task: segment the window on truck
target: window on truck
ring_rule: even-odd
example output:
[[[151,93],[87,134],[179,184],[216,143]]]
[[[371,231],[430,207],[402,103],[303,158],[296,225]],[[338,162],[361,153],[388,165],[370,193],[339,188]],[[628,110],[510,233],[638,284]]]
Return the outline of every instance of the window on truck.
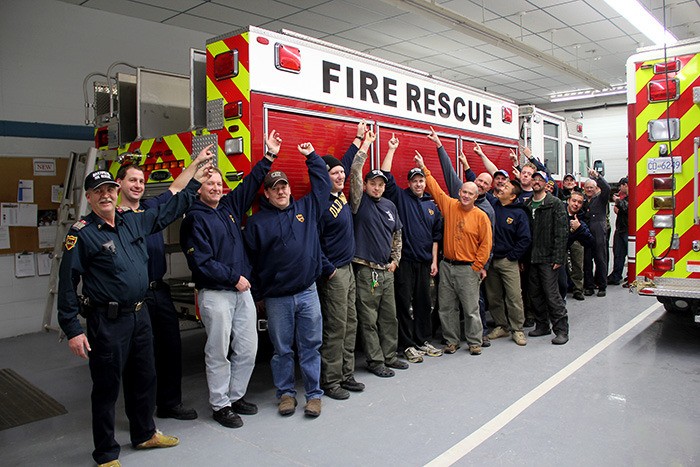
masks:
[[[559,174],[559,137],[560,128],[558,124],[545,121],[543,122],[544,136],[544,163],[552,174]]]
[[[591,165],[590,158],[590,148],[585,146],[579,146],[579,172],[582,176],[587,177],[588,169]]]
[[[573,166],[573,144],[568,141],[565,145],[565,174],[574,173]]]

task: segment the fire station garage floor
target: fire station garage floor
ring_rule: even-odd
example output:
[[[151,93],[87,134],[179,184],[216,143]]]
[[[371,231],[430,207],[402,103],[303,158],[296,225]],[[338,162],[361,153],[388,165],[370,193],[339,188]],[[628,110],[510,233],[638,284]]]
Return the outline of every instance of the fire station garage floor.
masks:
[[[127,423],[121,400],[117,412],[117,439],[122,445],[121,463],[134,466],[194,465],[316,466],[329,465],[538,465],[642,465],[700,465],[700,329],[692,324],[690,316],[666,314],[654,299],[637,296],[620,287],[610,287],[606,298],[588,297],[583,303],[568,299],[571,339],[564,347],[550,344],[551,337],[530,338],[527,347],[519,347],[509,339],[498,339],[479,356],[470,356],[464,348],[453,355],[429,358],[385,380],[368,373],[358,359],[356,378],[368,387],[344,402],[323,398],[323,413],[318,419],[305,419],[301,405],[293,417],[278,416],[268,362],[257,366],[246,398],[260,406],[260,414],[245,417],[242,429],[227,429],[213,421],[208,407],[202,350],[205,336],[202,330],[183,332],[185,371],[183,386],[185,403],[198,409],[200,416],[196,421],[156,420],[159,429],[182,439],[178,448],[136,452],[129,444]],[[90,378],[86,362],[71,355],[65,343],[58,344],[56,333],[38,333],[0,341],[0,368],[11,368],[64,405],[68,414],[0,431],[0,457],[3,465],[91,465]]]

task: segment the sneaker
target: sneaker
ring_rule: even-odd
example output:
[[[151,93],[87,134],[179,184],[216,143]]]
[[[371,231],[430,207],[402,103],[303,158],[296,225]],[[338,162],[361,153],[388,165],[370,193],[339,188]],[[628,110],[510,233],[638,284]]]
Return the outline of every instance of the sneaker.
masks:
[[[581,301],[585,300],[585,298],[582,292],[580,291],[575,291],[573,294],[573,298],[576,300]]]
[[[459,345],[455,344],[448,344],[444,347],[443,352],[446,354],[454,354],[460,347]]]
[[[600,297],[605,297],[606,295],[606,290],[602,289],[601,289],[597,292],[597,296]]]
[[[405,349],[404,354],[407,360],[411,363],[419,363],[423,362],[423,358],[419,353],[416,348],[412,347],[409,347]]]
[[[484,334],[486,335],[482,335],[482,347],[490,347],[491,345],[490,339],[489,339],[488,335]]]
[[[196,410],[189,408],[185,408],[182,403],[181,403],[171,408],[163,408],[159,407],[156,411],[156,416],[159,418],[170,418],[180,420],[192,420],[198,417]]]
[[[278,411],[280,415],[284,416],[288,416],[293,414],[297,405],[297,401],[295,397],[290,395],[286,394],[280,398],[278,406]]]
[[[490,339],[496,339],[504,337],[508,337],[510,334],[506,328],[502,326],[498,326],[492,330],[488,335],[489,340]]]
[[[238,428],[243,426],[243,422],[237,413],[236,414],[230,405],[219,410],[213,411],[213,419],[223,426],[229,428]]]
[[[336,400],[344,400],[349,399],[350,395],[349,391],[339,386],[337,386],[332,388],[324,389],[324,394],[329,397]]]
[[[561,345],[566,344],[569,340],[568,334],[560,333],[555,336],[552,340],[552,344],[557,345]]]
[[[585,289],[584,291],[584,295],[586,296],[590,296],[594,295],[594,289]]]
[[[231,408],[238,414],[245,415],[253,415],[258,413],[258,408],[256,404],[250,403],[242,398],[231,404]]]
[[[368,370],[377,376],[385,378],[396,376],[393,370],[387,367],[383,364],[379,364],[377,365],[368,365]]]
[[[176,437],[164,435],[161,431],[156,430],[152,437],[148,440],[137,445],[136,449],[168,448],[175,446],[179,444],[179,439]]]
[[[526,320],[525,318],[524,324],[523,326],[527,328],[535,326],[535,322],[534,318],[527,318]]]
[[[109,461],[105,463],[99,464],[98,467],[121,467],[121,463],[120,462],[118,459],[114,459],[116,460]]]
[[[304,412],[305,416],[312,417],[318,417],[321,413],[321,409],[322,403],[320,398],[313,398],[306,403]]]
[[[384,364],[390,368],[404,370],[409,368],[409,364],[405,362],[396,358],[392,361]]]
[[[438,357],[443,355],[443,351],[442,350],[435,347],[433,345],[426,341],[423,345],[418,347],[418,350],[422,351],[426,355],[432,357]]]
[[[537,337],[551,334],[551,330],[547,327],[547,328],[540,327],[536,327],[536,328],[528,333],[528,336],[535,337]]]
[[[365,384],[358,382],[352,376],[345,380],[340,383],[341,388],[348,390],[348,391],[359,392],[363,391],[365,388]]]
[[[523,331],[514,331],[512,334],[512,339],[516,344],[520,346],[524,346],[527,344],[527,340]]]
[[[469,351],[470,355],[480,355],[482,352],[482,347],[478,345],[469,345]]]

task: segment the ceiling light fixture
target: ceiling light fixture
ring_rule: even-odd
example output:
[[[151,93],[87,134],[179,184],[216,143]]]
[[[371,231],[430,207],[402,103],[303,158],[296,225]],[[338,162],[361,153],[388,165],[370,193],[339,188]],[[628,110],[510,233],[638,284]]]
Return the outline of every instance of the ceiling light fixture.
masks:
[[[626,85],[622,84],[623,85],[616,85],[600,90],[586,89],[554,93],[550,95],[550,102],[561,102],[602,97],[617,95],[624,95],[626,92]]]
[[[676,43],[678,40],[672,33],[664,29],[664,26],[655,18],[651,14],[638,0],[604,0],[608,5],[616,11],[656,45],[670,45]]]

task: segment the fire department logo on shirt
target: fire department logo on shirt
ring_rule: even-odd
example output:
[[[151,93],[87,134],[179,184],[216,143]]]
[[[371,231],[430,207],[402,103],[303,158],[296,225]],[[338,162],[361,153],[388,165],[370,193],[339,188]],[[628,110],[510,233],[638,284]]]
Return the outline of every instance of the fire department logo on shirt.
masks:
[[[71,235],[67,235],[65,239],[65,246],[66,250],[71,250],[76,244],[78,239],[77,236]]]
[[[305,220],[302,214],[297,214],[296,217],[298,221],[303,223]]]
[[[507,224],[512,224],[514,221],[514,219],[510,217],[509,216],[506,220]]]

